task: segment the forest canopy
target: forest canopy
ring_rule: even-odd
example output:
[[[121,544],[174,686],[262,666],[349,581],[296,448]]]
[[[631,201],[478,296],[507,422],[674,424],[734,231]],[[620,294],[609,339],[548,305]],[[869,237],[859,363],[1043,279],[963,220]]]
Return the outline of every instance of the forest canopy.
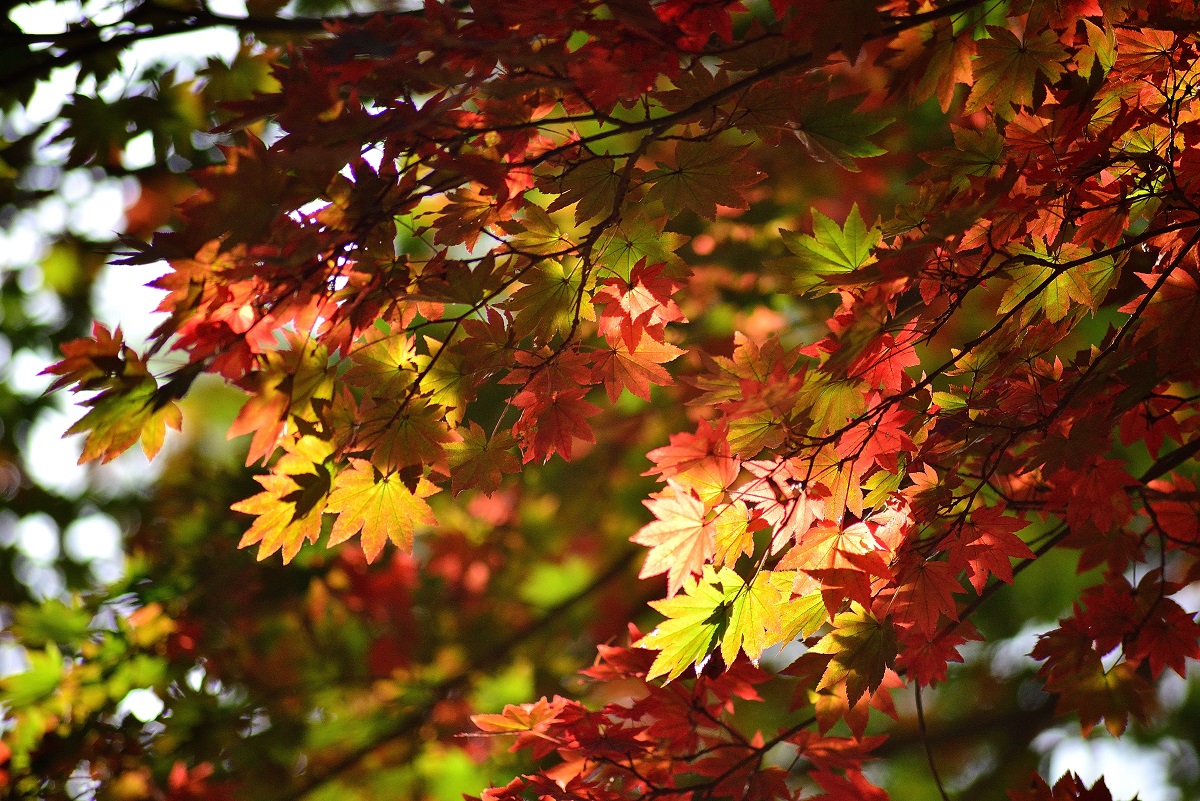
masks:
[[[25,420],[68,390],[78,398],[80,462],[109,463],[136,447],[162,464],[152,488],[57,496],[29,480],[28,460],[12,459],[11,530],[35,518],[55,536],[91,514],[120,524],[127,558],[118,578],[102,581],[63,562],[55,592],[40,591],[11,546],[6,645],[23,668],[2,679],[4,783],[27,797],[195,798],[764,799],[1111,799],[1105,780],[1055,770],[1060,743],[1100,743],[1159,765],[1160,781],[1130,790],[1179,799],[1200,790],[1196,732],[1200,531],[1197,477],[1200,296],[1200,4],[1159,0],[609,0],[439,2],[351,9],[249,2],[244,15],[144,0],[98,23],[85,13],[58,34],[32,34],[9,22],[20,57],[0,77],[0,101],[21,110],[52,63],[78,63],[77,87],[60,119],[7,139],[8,209],[66,190],[68,170],[138,181],[120,240],[105,247],[64,234],[51,247],[76,254],[57,288],[52,264],[3,280],[30,338],[61,347],[43,371],[51,394],[8,405]],[[101,90],[132,42],[222,25],[238,32],[239,54],[180,79],[169,65],[146,69],[117,96]],[[160,322],[144,343],[89,318],[88,284],[106,258],[112,269],[159,265]],[[70,301],[40,322],[23,298],[36,277]],[[37,179],[35,149],[54,138],[63,162]],[[129,143],[148,132],[154,149],[148,167],[129,168]],[[13,426],[4,447],[28,449],[28,427]],[[136,694],[159,706],[133,715]]]

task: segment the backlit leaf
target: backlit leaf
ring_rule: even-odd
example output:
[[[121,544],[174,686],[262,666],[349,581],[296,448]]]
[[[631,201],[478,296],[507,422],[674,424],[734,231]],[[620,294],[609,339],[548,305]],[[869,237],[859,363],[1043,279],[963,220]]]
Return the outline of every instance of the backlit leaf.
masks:
[[[330,546],[340,544],[361,531],[361,548],[369,562],[375,560],[388,540],[404,551],[411,550],[416,527],[434,523],[433,512],[423,499],[435,493],[437,488],[418,474],[407,480],[404,470],[383,475],[368,460],[352,459],[350,468],[342,471],[334,478],[325,510],[337,515],[330,534]]]

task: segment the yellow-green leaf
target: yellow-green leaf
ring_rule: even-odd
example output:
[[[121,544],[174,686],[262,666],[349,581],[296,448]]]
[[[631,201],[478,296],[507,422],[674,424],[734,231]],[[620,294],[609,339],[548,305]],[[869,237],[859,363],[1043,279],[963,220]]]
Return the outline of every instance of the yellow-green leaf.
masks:
[[[796,258],[782,260],[782,265],[795,268],[794,283],[799,292],[807,292],[820,289],[826,277],[847,274],[874,263],[873,249],[881,242],[882,231],[878,222],[868,229],[855,203],[842,227],[816,209],[812,210],[813,236],[784,230],[780,231],[783,241]],[[834,288],[828,285],[823,291],[830,291]]]
[[[848,702],[853,706],[864,692],[873,691],[881,684],[886,670],[894,661],[897,650],[895,634],[889,625],[878,620],[858,604],[853,604],[851,610],[837,615],[833,622],[833,629],[811,650],[816,653],[831,655],[832,658],[816,690],[827,689],[845,680]]]
[[[707,565],[700,580],[690,577],[685,582],[683,592],[671,598],[649,603],[652,607],[668,618],[637,643],[639,647],[660,651],[650,669],[647,679],[665,675],[672,681],[693,664],[698,672],[703,669],[725,628],[726,618],[724,609],[726,594],[721,585],[742,580],[733,571],[726,569],[717,572]]]
[[[722,639],[721,652],[726,664],[732,664],[740,648],[755,665],[765,649],[782,641],[782,630],[779,612],[790,593],[794,573],[789,572],[785,581],[774,580],[776,574],[765,570],[757,573],[749,585],[736,576],[739,586],[734,588],[727,629]]]

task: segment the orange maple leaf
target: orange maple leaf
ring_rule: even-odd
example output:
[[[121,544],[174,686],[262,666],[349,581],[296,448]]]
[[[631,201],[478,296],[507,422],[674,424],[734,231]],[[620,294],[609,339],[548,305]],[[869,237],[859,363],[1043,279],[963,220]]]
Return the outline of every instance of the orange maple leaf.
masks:
[[[669,482],[667,490],[643,502],[658,519],[643,527],[631,538],[632,542],[650,547],[650,552],[638,577],[643,578],[668,573],[668,596],[676,595],[688,575],[701,573],[705,563],[715,552],[716,544],[713,527],[706,519],[706,511],[703,503],[695,494]]]

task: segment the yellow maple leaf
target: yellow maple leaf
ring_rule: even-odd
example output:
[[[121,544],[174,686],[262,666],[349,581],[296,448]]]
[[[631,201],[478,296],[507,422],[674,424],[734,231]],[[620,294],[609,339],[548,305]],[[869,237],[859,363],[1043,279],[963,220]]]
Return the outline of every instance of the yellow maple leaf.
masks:
[[[411,550],[417,524],[431,525],[435,522],[432,511],[423,499],[439,491],[438,487],[419,475],[415,480],[405,481],[407,470],[382,474],[366,459],[351,459],[351,468],[337,473],[326,510],[338,515],[330,535],[330,546],[344,542],[361,530],[361,544],[368,563],[375,559],[389,540],[405,551]]]

